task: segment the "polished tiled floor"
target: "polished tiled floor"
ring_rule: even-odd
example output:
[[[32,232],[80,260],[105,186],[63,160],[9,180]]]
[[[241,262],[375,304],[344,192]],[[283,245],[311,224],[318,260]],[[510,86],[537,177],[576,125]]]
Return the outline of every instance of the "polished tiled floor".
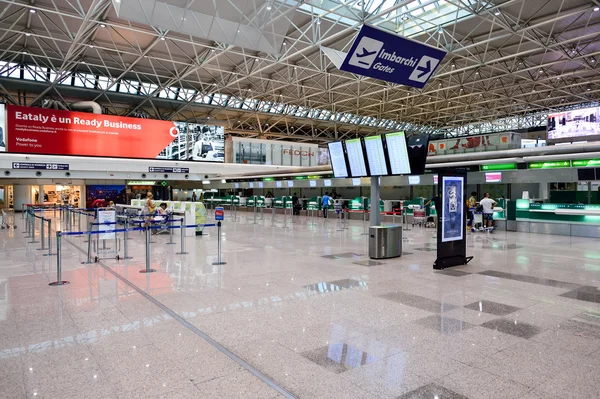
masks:
[[[188,255],[177,255],[179,244],[167,245],[168,236],[153,236],[151,263],[156,273],[140,274],[145,258],[143,237],[135,232],[128,242],[133,260],[106,260],[86,266],[84,237],[63,239],[63,278],[72,284],[60,287],[47,286],[56,278],[56,257],[43,257],[38,243],[28,244],[18,215],[17,230],[0,230],[0,398],[327,398],[478,399],[591,398],[600,396],[600,251],[597,240],[500,232],[468,236],[468,251],[475,259],[467,266],[436,272],[431,268],[436,255],[434,231],[418,228],[405,232],[403,258],[369,262],[367,240],[362,222],[353,222],[345,231],[333,220],[299,218],[283,229],[283,219],[254,222],[240,211],[238,223],[226,219],[223,230],[224,265],[216,266],[216,230],[210,228],[208,236],[186,239]]]

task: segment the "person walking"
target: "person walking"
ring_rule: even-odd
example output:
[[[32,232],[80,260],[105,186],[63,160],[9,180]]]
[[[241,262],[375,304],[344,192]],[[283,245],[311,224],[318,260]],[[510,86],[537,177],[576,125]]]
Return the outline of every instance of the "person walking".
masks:
[[[483,209],[483,218],[485,227],[491,232],[493,229],[493,208],[498,205],[497,202],[490,198],[490,194],[485,192],[484,198],[479,202]]]
[[[475,209],[477,205],[477,201],[476,198],[477,192],[473,191],[471,194],[471,196],[467,201],[467,208],[468,216],[467,229],[474,233],[475,229],[473,225]]]
[[[328,218],[328,209],[331,199],[331,198],[329,195],[329,193],[325,193],[325,194],[322,198],[322,202],[323,216],[324,218]]]

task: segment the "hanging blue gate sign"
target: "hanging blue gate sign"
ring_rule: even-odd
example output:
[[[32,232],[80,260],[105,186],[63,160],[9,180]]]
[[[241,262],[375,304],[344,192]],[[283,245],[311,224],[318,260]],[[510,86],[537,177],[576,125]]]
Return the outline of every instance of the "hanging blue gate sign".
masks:
[[[447,53],[437,48],[365,25],[363,25],[355,40],[340,69],[349,72],[398,84],[420,88],[424,87]]]

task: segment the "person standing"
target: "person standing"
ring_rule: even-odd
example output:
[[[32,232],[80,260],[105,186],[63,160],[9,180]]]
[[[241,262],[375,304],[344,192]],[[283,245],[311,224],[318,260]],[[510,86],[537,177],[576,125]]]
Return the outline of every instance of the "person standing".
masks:
[[[331,198],[329,195],[329,193],[325,193],[325,194],[322,198],[322,202],[323,216],[324,218],[328,218],[328,209],[330,202]]]
[[[299,199],[296,193],[293,193],[291,200],[292,202],[293,211],[293,215],[298,215],[300,214],[299,209]]]
[[[192,202],[196,202],[197,200],[197,196],[194,190],[192,197]]]
[[[153,201],[153,195],[151,192],[147,192],[147,197],[143,211],[144,215],[146,221],[145,226],[150,226],[152,220],[156,211],[156,207],[154,202]]]
[[[488,228],[490,232],[493,230],[493,207],[497,206],[497,202],[490,198],[490,194],[486,192],[483,199],[479,202],[483,209],[483,215],[484,225]]]
[[[477,201],[476,199],[477,191],[476,193],[475,191],[471,193],[471,197],[467,200],[467,209],[468,215],[467,230],[471,230],[473,233],[475,230],[473,225],[474,221],[474,215],[475,209],[477,205]]]

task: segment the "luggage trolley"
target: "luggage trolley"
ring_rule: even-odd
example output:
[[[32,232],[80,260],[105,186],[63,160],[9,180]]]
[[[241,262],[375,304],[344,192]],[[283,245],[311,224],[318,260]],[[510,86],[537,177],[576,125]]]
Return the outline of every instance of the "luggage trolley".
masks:
[[[120,240],[117,233],[113,231],[117,229],[116,218],[116,210],[113,208],[98,208],[97,213],[97,220],[96,231],[99,231],[96,235],[96,240],[94,241],[96,254],[94,258],[94,262],[98,262],[99,260],[110,259],[114,259],[119,260],[120,258],[119,251],[120,253]],[[107,241],[114,239],[114,247],[107,247]],[[101,240],[103,244],[99,244]]]
[[[422,227],[424,227],[426,222],[426,213],[425,209],[418,208],[414,208],[413,211],[413,221],[412,226],[418,225]]]

